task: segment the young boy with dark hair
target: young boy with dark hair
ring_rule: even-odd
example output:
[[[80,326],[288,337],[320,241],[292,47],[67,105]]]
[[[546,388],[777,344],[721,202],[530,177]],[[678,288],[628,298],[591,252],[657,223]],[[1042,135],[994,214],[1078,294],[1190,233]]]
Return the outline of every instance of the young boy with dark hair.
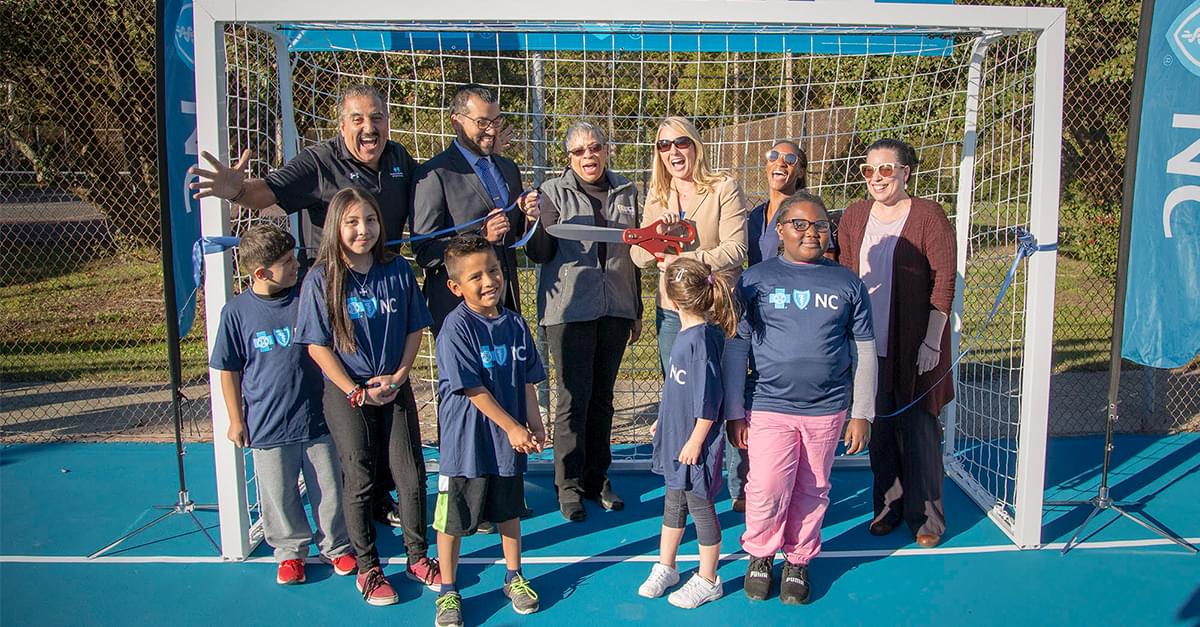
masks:
[[[298,263],[294,254],[295,240],[289,233],[274,225],[252,226],[241,239],[239,250],[241,267],[251,271],[251,288],[228,302],[222,311],[219,330],[210,359],[210,367],[218,370],[230,421],[227,437],[237,446],[251,448],[257,480],[265,537],[279,563],[276,581],[280,584],[304,583],[304,560],[314,539],[297,483],[302,473],[317,528],[315,538],[323,561],[331,564],[338,575],[350,575],[356,571],[356,561],[341,514],[341,468],[323,415],[321,370],[310,360],[304,346],[293,344],[298,304]]]
[[[524,477],[528,453],[542,450],[546,435],[537,401],[536,386],[546,375],[527,324],[519,314],[503,307],[504,277],[492,244],[478,236],[457,237],[448,244],[444,256],[450,292],[464,301],[446,317],[436,341],[438,373],[438,420],[440,444],[439,491],[433,525],[437,531],[442,584],[436,603],[436,626],[445,627],[462,626],[461,597],[455,583],[462,536],[474,534],[482,521],[493,521],[502,538],[502,547],[507,569],[503,591],[518,614],[528,614],[538,610],[538,596],[520,572],[521,513],[524,509]]]

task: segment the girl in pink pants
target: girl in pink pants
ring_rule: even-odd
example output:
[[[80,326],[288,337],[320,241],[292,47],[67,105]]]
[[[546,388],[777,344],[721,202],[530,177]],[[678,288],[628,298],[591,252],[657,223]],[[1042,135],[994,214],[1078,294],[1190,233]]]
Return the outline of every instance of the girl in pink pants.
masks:
[[[741,539],[743,548],[751,557],[743,588],[750,599],[766,599],[772,587],[774,554],[782,550],[785,558],[780,585],[780,601],[790,604],[808,603],[810,589],[808,564],[820,551],[820,529],[829,501],[829,478],[834,456],[848,411],[852,417],[844,435],[848,454],[866,449],[873,417],[876,362],[869,300],[863,282],[853,273],[823,257],[832,231],[825,205],[819,197],[802,191],[786,199],[777,211],[776,228],[782,243],[782,255],[757,264],[742,274],[736,290],[745,310],[736,337],[727,343],[723,365],[726,383],[725,406],[729,439],[738,448],[748,448],[751,468],[746,487],[746,530]]]

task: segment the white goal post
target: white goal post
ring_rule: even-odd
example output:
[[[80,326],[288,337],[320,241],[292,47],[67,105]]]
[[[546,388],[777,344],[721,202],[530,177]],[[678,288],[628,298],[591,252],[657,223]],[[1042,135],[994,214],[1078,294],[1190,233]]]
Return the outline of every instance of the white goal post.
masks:
[[[863,196],[866,186],[854,176],[867,143],[890,135],[914,143],[922,162],[913,183],[917,195],[940,201],[956,226],[958,238],[958,290],[952,322],[954,350],[967,352],[954,371],[957,399],[944,411],[946,472],[1020,548],[1040,546],[1054,306],[1055,253],[1043,251],[1019,263],[1009,289],[1001,294],[1020,234],[1046,245],[1057,241],[1066,14],[1062,9],[835,1],[614,0],[586,5],[540,0],[499,0],[483,3],[401,3],[373,0],[342,4],[325,0],[193,0],[198,148],[227,160],[249,146],[257,150],[252,173],[260,177],[307,145],[336,133],[333,109],[337,87],[362,81],[378,85],[388,101],[393,136],[422,161],[439,152],[454,134],[445,119],[446,95],[462,82],[478,82],[495,89],[518,134],[512,150],[527,182],[539,182],[562,171],[561,128],[579,116],[600,123],[613,139],[612,169],[644,184],[654,123],[668,113],[692,117],[700,128],[715,166],[737,174],[749,196],[762,196],[761,154],[776,139],[795,139],[809,154],[809,187],[836,207]],[[223,438],[229,422],[217,377],[210,377],[222,552],[226,559],[245,559],[255,546],[253,487],[245,455]],[[656,353],[651,364],[646,345],[631,347],[619,386],[620,458],[631,464],[645,463],[645,431],[658,391]],[[234,252],[205,255],[204,302],[210,351],[222,308],[238,286]],[[215,197],[200,201],[204,236],[234,235],[254,218]],[[521,289],[532,303],[533,272],[524,269]],[[422,358],[427,381],[434,366],[427,347]],[[998,297],[998,313],[989,326],[982,321]]]

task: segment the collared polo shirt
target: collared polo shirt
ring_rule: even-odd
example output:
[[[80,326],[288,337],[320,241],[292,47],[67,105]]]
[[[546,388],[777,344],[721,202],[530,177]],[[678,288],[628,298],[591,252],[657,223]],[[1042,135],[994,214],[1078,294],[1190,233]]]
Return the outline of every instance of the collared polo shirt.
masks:
[[[417,163],[400,143],[388,140],[376,171],[355,159],[346,146],[342,137],[338,136],[306,148],[283,167],[267,175],[266,180],[281,207],[290,214],[308,209],[314,241],[304,243],[316,248],[319,244],[329,202],[338,191],[349,186],[359,187],[374,196],[381,208],[387,240],[401,239],[411,213],[411,184]]]

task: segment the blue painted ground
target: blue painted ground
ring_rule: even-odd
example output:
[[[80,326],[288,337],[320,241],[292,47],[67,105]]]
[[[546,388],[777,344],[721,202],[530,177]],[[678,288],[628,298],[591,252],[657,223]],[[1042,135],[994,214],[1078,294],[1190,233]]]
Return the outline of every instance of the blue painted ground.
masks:
[[[1130,522],[1102,514],[1086,547],[1063,557],[1056,551],[1009,551],[1010,541],[948,480],[945,500],[951,529],[941,550],[886,553],[915,546],[903,530],[881,539],[864,532],[869,513],[869,472],[841,469],[834,474],[833,500],[825,524],[826,556],[813,563],[815,602],[807,607],[784,607],[775,599],[751,603],[739,592],[746,561],[732,559],[721,566],[727,598],[690,612],[636,596],[635,590],[651,564],[621,559],[655,554],[663,491],[658,477],[624,473],[614,478],[629,504],[624,512],[606,513],[590,507],[587,522],[569,525],[556,512],[550,475],[530,475],[527,486],[529,504],[541,514],[525,524],[525,556],[555,561],[525,565],[542,597],[543,612],[519,620],[533,624],[559,624],[569,621],[691,622],[697,625],[739,624],[770,625],[817,621],[844,624],[893,624],[1048,625],[1053,624],[1200,625],[1200,558],[1168,546],[1094,548],[1103,542],[1153,539],[1152,535]],[[434,594],[401,577],[399,564],[386,567],[402,599],[401,605],[376,609],[361,603],[350,578],[334,577],[324,565],[309,565],[307,585],[282,588],[273,582],[273,563],[40,563],[0,562],[0,625],[124,625],[134,622],[208,625],[223,621],[249,625],[432,623]],[[135,444],[61,444],[0,447],[0,560],[21,556],[82,557],[157,515],[150,505],[174,501],[176,486],[172,446]],[[1200,436],[1121,437],[1114,453],[1113,496],[1135,502],[1156,520],[1189,538],[1200,534]],[[1098,438],[1053,440],[1048,453],[1047,499],[1087,498],[1094,494],[1102,447]],[[518,621],[498,590],[504,567],[465,563],[460,574],[468,624],[508,624]],[[116,552],[116,556],[212,556],[212,550],[185,518],[177,517]],[[192,444],[187,459],[190,487],[197,503],[214,500],[211,447]],[[1084,509],[1047,510],[1044,541],[1064,542],[1087,513]],[[718,503],[726,551],[735,551],[742,524],[725,499]],[[477,536],[464,541],[465,558],[499,558],[495,536]],[[399,558],[404,550],[398,536],[381,529],[381,554]],[[694,536],[689,532],[681,553],[696,554]],[[561,558],[595,556],[608,561],[573,563]],[[216,514],[199,513],[215,535]],[[262,546],[255,556],[270,557]]]

